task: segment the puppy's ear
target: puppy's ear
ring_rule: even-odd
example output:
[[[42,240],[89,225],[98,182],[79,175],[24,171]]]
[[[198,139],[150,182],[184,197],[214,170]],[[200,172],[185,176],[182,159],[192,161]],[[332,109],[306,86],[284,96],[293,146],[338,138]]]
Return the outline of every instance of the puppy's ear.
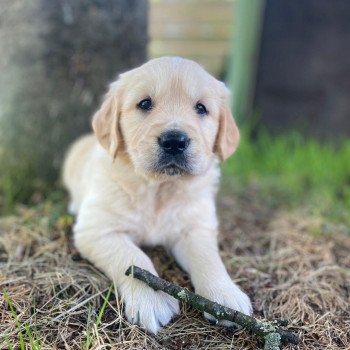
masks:
[[[111,85],[109,90],[105,97],[103,102],[100,108],[94,115],[92,121],[92,127],[95,134],[100,144],[115,158],[120,147],[122,142],[121,137],[119,122],[121,111],[120,100],[121,102],[121,92],[122,90],[121,83],[118,81]]]
[[[224,86],[224,92],[223,97],[221,102],[219,122],[219,126],[215,148],[215,152],[223,163],[226,159],[233,154],[238,146],[240,137],[238,128],[233,117],[230,107],[229,100],[229,90]]]

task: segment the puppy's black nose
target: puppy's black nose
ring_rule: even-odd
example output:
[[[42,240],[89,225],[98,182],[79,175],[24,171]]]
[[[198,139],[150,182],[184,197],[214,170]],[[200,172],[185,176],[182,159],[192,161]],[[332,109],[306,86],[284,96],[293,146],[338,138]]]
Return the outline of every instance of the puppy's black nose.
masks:
[[[188,146],[190,142],[190,140],[186,133],[179,131],[175,130],[171,130],[169,131],[163,132],[158,139],[158,143],[163,150],[167,153],[172,155],[176,155],[184,152],[184,151]]]

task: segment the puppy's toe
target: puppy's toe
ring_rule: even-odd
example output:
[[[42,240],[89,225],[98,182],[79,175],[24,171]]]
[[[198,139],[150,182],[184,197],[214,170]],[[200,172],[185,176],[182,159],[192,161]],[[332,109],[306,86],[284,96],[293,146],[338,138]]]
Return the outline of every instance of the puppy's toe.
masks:
[[[161,327],[169,323],[172,318],[180,312],[178,301],[172,297],[160,291],[154,291],[150,288],[146,286],[142,286],[141,288],[135,288],[133,295],[128,295],[124,298],[125,306],[125,313],[127,320],[131,323],[139,325],[150,332],[155,334],[159,331]]]
[[[159,291],[155,292],[152,290],[150,294],[144,301],[140,306],[139,313],[140,316],[138,324],[146,329],[152,333],[156,334],[160,330],[161,326],[167,325],[175,315],[179,313],[179,304],[177,300],[170,296],[164,293]]]
[[[177,300],[162,292],[158,292],[162,295],[162,298],[164,298],[164,305],[160,305],[158,314],[158,318],[161,325],[164,326],[169,323],[173,316],[179,314],[180,312],[179,303]]]

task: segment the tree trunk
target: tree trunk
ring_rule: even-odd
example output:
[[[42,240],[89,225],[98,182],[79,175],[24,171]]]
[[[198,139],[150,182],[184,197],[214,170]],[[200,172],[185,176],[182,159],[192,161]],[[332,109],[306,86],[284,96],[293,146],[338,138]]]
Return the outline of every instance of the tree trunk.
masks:
[[[4,192],[11,192],[15,199],[25,199],[31,192],[34,178],[52,182],[57,179],[61,162],[67,147],[76,137],[90,130],[90,119],[109,83],[121,72],[137,66],[146,60],[148,2],[135,0],[33,0],[29,1],[17,0],[2,0],[0,10],[0,159],[1,163],[0,180]]]

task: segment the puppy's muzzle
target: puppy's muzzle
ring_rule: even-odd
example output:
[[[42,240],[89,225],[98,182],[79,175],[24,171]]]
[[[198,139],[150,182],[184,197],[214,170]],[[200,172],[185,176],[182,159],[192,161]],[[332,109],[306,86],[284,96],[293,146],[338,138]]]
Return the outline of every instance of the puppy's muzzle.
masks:
[[[162,150],[166,153],[170,155],[175,156],[181,154],[186,150],[190,143],[190,139],[186,133],[181,131],[174,130],[170,130],[170,131],[163,132],[159,137],[158,139],[158,143]]]
[[[177,175],[190,174],[192,170],[190,162],[189,147],[191,139],[188,136],[185,131],[175,130],[167,130],[160,134],[158,138],[158,143],[159,147],[158,158],[154,166],[154,171],[171,176]]]

